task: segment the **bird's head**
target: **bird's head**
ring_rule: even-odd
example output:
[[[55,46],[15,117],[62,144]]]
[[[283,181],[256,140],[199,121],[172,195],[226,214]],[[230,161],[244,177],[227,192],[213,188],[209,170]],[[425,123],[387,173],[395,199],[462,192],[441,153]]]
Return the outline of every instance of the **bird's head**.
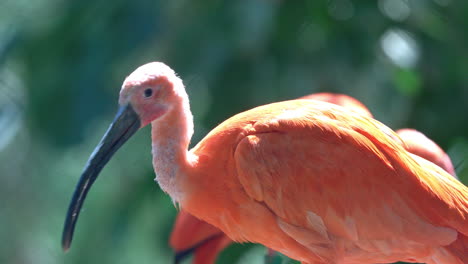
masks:
[[[174,71],[164,64],[159,62],[153,62],[141,66],[128,76],[124,82],[120,93],[119,104],[119,109],[114,120],[89,159],[74,192],[67,214],[62,239],[62,247],[66,250],[70,247],[76,222],[78,218],[82,205],[91,186],[94,182],[102,169],[118,149],[140,128],[145,126],[150,123],[163,117],[174,105],[177,100],[180,100],[181,96],[186,96],[181,80],[175,75]]]
[[[140,122],[140,126],[143,127],[166,114],[172,105],[180,98],[182,85],[180,80],[172,69],[163,63],[159,62],[151,62],[138,68],[125,79],[120,94],[119,103],[120,107],[127,107],[136,113]]]

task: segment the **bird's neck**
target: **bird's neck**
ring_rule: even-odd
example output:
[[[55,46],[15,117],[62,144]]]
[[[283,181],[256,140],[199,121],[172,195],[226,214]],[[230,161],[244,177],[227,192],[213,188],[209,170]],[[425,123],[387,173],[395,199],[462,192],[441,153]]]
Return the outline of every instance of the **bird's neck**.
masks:
[[[162,117],[152,123],[152,144],[153,164],[156,175],[156,180],[164,191],[168,193],[177,203],[181,198],[181,192],[176,183],[183,176],[181,172],[191,163],[189,155],[188,148],[193,132],[193,118],[190,110],[188,98],[185,92],[178,97],[179,101]]]

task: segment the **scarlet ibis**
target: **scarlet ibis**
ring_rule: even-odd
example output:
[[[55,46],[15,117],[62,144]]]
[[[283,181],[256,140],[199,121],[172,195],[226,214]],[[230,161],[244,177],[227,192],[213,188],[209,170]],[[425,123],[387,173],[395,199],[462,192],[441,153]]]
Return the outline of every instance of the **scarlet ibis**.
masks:
[[[214,263],[219,253],[233,242],[222,231],[184,211],[180,211],[177,217],[170,239],[170,244],[176,253],[175,263],[178,263],[190,253],[194,254],[193,264],[209,264]],[[397,133],[403,141],[405,149],[410,152],[436,164],[455,177],[456,177],[450,157],[434,142],[428,138],[422,133],[413,129],[398,129]],[[323,101],[336,104],[366,116],[372,117],[371,113],[364,104],[354,98],[344,94],[326,93],[316,93],[299,98],[302,99],[310,99]]]
[[[262,244],[304,263],[386,263],[395,261],[466,264],[468,259],[468,188],[434,164],[409,153],[394,139],[399,137],[389,128],[377,121],[329,103],[312,100],[293,100],[261,106],[233,116],[219,125],[191,150],[187,150],[193,131],[193,122],[188,99],[183,83],[169,67],[162,63],[155,62],[141,66],[126,78],[121,89],[117,116],[91,156],[77,185],[66,217],[62,242],[63,249],[67,250],[70,246],[75,225],[84,199],[99,173],[115,152],[141,127],[152,124],[152,142],[153,164],[160,187],[187,212],[217,227],[235,241],[249,241]]]

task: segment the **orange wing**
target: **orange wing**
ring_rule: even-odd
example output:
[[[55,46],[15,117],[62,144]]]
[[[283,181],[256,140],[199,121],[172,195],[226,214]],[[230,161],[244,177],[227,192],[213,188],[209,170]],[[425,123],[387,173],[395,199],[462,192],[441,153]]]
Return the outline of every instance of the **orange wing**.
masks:
[[[297,101],[293,104],[287,102],[276,104],[277,110],[257,108],[257,112],[264,110],[261,115],[255,115],[255,109],[246,113],[256,116],[257,120],[250,130],[237,145],[234,158],[236,163],[239,181],[248,195],[276,215],[278,224],[283,232],[317,255],[317,259],[329,261],[368,262],[376,259],[387,262],[403,260],[410,261],[425,259],[433,256],[454,262],[458,253],[447,255],[451,244],[456,244],[457,236],[468,236],[468,191],[465,186],[448,175],[445,171],[429,162],[408,153],[394,140],[399,138],[394,132],[377,121],[358,115],[353,115],[331,105]],[[272,245],[273,249],[284,252],[289,249]],[[249,120],[255,118],[238,116]]]

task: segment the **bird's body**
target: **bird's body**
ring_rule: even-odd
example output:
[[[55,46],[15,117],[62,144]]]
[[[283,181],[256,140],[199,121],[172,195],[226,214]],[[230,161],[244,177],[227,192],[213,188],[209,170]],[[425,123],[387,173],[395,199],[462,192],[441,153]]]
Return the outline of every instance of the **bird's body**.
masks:
[[[188,253],[193,251],[194,255],[193,264],[200,264],[213,263],[221,250],[233,242],[227,236],[218,229],[182,210],[179,213],[171,235],[170,243],[172,247],[176,252],[176,262]],[[432,162],[451,174],[456,177],[453,168],[451,161],[447,154],[435,143],[420,132],[412,129],[401,129],[396,132],[402,141],[402,145],[406,150],[427,160]],[[328,102],[339,105],[367,117],[372,117],[371,112],[359,101],[349,96],[341,94],[323,93],[319,93],[301,97],[301,99],[310,99]],[[401,143],[400,139],[395,142]]]
[[[218,126],[191,150],[187,151],[193,127],[187,96],[181,81],[168,67],[160,63],[150,63],[139,68],[127,78],[121,91],[120,102],[128,118],[118,117],[92,157],[75,194],[74,201],[82,202],[90,184],[88,179],[96,173],[93,169],[109,159],[106,148],[113,152],[116,145],[122,144],[119,139],[133,133],[135,114],[142,125],[152,123],[153,163],[159,185],[187,212],[217,227],[235,241],[249,241],[262,244],[304,263],[385,263],[399,261],[466,264],[468,257],[468,188],[434,164],[405,151],[394,132],[379,122],[328,103],[309,100],[295,100],[266,105],[235,115]],[[75,222],[77,206],[72,202],[70,216]],[[64,233],[64,246],[69,246],[69,232]],[[129,129],[121,129],[118,124],[128,124]],[[116,131],[124,136],[113,136],[114,126]],[[108,143],[118,137],[117,144]]]
[[[295,259],[308,263],[353,263],[394,262],[400,260],[430,262],[433,255],[440,258],[448,254],[446,247],[468,232],[468,215],[466,186],[445,176],[446,172],[435,166],[431,168],[421,166],[422,160],[415,161],[399,144],[395,144],[393,132],[374,120],[345,112],[341,108],[325,103],[295,100],[259,107],[237,115],[218,126],[191,151],[197,162],[182,177],[185,185],[189,186],[181,203],[181,208],[219,228],[235,241],[254,241],[281,252]],[[447,191],[457,188],[461,193]]]

